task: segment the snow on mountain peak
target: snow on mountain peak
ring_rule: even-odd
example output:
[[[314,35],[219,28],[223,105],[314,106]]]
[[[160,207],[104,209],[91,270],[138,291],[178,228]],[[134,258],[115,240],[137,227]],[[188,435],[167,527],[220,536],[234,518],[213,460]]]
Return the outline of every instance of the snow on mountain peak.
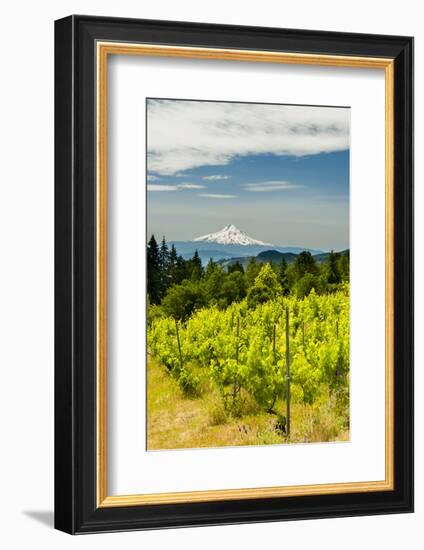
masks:
[[[258,245],[273,246],[269,244],[252,238],[240,230],[233,224],[227,224],[224,228],[217,232],[202,236],[194,239],[196,241],[212,242],[226,245],[227,244],[241,245],[245,246],[252,245]]]

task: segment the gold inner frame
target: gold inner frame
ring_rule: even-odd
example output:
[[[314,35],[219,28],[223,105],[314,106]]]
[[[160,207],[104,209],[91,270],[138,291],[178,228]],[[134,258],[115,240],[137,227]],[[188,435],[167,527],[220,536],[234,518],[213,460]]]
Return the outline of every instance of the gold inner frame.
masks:
[[[110,507],[261,498],[385,491],[394,489],[394,270],[394,71],[394,59],[380,58],[273,52],[245,50],[170,46],[99,41],[96,45],[97,65],[97,256],[97,415],[97,507]],[[371,481],[289,486],[197,491],[170,493],[138,494],[109,496],[107,490],[107,63],[109,55],[132,55],[162,57],[170,57],[293,64],[380,69],[385,71],[385,274],[386,282],[385,347],[385,480]]]

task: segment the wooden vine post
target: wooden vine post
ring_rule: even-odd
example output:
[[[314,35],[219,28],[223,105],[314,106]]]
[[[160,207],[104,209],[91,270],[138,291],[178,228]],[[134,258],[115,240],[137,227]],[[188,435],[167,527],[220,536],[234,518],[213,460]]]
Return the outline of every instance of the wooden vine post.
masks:
[[[183,367],[183,363],[181,347],[179,334],[178,323],[177,319],[175,318],[174,318],[176,330],[176,334],[178,347],[179,355],[180,368],[182,371]]]
[[[286,429],[287,437],[290,437],[290,360],[289,337],[289,309],[287,306],[286,313],[286,329],[285,333],[286,337]]]
[[[277,364],[276,345],[276,330],[278,321],[281,314],[281,312],[280,311],[275,319],[274,319],[272,335],[273,355],[273,363],[276,367]],[[277,387],[274,391],[274,394],[272,403],[268,410],[268,412],[273,412],[273,408],[277,399],[278,395],[278,392]]]
[[[238,365],[239,353],[239,345],[240,327],[240,317],[239,315],[237,319],[236,338],[236,361]]]
[[[236,363],[238,366],[239,358],[239,347],[240,325],[240,317],[239,315],[237,319],[236,334]],[[237,374],[234,375],[233,386],[233,402],[236,399],[238,391],[238,385]]]
[[[339,326],[338,319],[336,319],[336,338],[338,341],[339,333]],[[338,382],[340,378],[340,374],[339,367],[337,364],[336,373],[336,379]]]

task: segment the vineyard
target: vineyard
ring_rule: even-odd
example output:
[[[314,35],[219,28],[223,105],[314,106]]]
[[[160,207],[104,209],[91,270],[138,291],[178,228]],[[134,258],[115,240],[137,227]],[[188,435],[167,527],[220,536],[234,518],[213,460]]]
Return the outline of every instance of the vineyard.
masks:
[[[253,307],[245,300],[234,302],[224,309],[217,305],[196,309],[188,319],[181,320],[165,315],[161,308],[149,307],[148,332],[148,350],[151,357],[162,366],[178,387],[183,397],[188,400],[206,400],[209,405],[209,424],[213,426],[231,424],[242,430],[257,416],[261,426],[253,443],[249,440],[246,444],[346,439],[349,428],[349,285],[341,283],[337,291],[320,295],[313,290],[302,299],[295,295],[281,296]],[[331,417],[325,434],[316,434],[313,429],[321,424],[324,413]],[[310,425],[307,430],[304,425],[306,416]]]

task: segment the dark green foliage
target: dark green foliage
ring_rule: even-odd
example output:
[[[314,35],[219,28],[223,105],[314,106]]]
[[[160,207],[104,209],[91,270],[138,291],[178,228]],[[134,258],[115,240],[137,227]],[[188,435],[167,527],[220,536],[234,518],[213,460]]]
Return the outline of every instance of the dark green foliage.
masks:
[[[226,308],[232,303],[236,301],[241,301],[246,295],[245,283],[243,274],[238,271],[225,275],[225,277],[218,294],[218,303],[221,308]]]
[[[190,276],[191,280],[196,281],[200,280],[202,276],[203,272],[202,264],[197,250],[196,250],[192,259],[190,260],[189,261],[188,268],[190,272]]]
[[[317,287],[317,278],[310,273],[306,273],[305,275],[298,280],[295,287],[296,289],[296,293],[299,297],[304,298],[302,297],[308,296],[312,289]]]
[[[154,235],[152,235],[148,243],[147,250],[147,289],[148,295],[152,304],[156,304],[160,302],[161,296],[161,266],[159,248]]]
[[[312,254],[308,251],[302,251],[297,257],[293,265],[295,274],[297,279],[301,279],[305,274],[309,273],[314,275],[318,273],[318,267]]]
[[[168,270],[169,264],[169,252],[168,247],[166,243],[165,237],[163,237],[161,244],[161,246],[159,252],[159,259],[162,271],[163,270]]]
[[[340,275],[342,281],[349,281],[350,271],[350,259],[349,250],[338,255],[339,256],[337,260],[337,268]]]
[[[243,274],[244,274],[244,269],[241,263],[238,260],[232,264],[228,267],[228,273],[239,272]]]
[[[208,302],[212,304],[218,297],[222,284],[225,274],[223,268],[216,263],[210,260],[205,271],[204,280],[204,288],[205,292]]]
[[[168,281],[169,285],[174,284],[177,278],[178,258],[178,257],[176,249],[173,243],[172,245],[168,255]],[[178,281],[181,282],[184,278],[184,277]]]
[[[172,279],[171,284],[179,284],[190,276],[187,262],[180,256],[178,256],[176,262],[175,268],[174,275]]]
[[[249,288],[249,287],[253,286],[255,280],[261,269],[261,264],[256,263],[255,258],[251,257],[249,260],[248,264],[245,271],[247,287]]]
[[[247,296],[247,300],[248,306],[251,310],[255,308],[260,304],[265,303],[270,300],[268,290],[265,286],[254,286],[249,289]]]
[[[234,301],[241,301],[246,295],[246,281],[243,273],[239,271],[235,271],[227,275],[227,280],[229,283],[234,284],[237,288],[237,292]]]
[[[181,320],[187,319],[195,309],[215,305],[224,310],[233,303],[241,301],[247,297],[248,308],[253,308],[260,304],[274,299],[280,295],[295,295],[301,297],[308,296],[313,288],[317,294],[325,294],[337,291],[342,284],[349,281],[349,250],[338,253],[331,252],[318,264],[310,252],[304,251],[297,255],[294,262],[289,264],[285,256],[281,256],[278,263],[268,262],[258,262],[254,257],[250,258],[245,270],[241,262],[237,260],[229,266],[227,272],[220,263],[211,259],[204,269],[197,249],[192,258],[186,259],[179,255],[173,243],[170,248],[163,237],[160,247],[152,234],[147,246],[147,287],[149,306],[162,305],[166,310],[165,314]]]
[[[223,268],[214,262],[209,261],[204,277],[204,289],[207,300],[209,304],[216,304],[223,309],[230,305],[233,301],[241,301],[246,295],[246,286],[244,274],[237,270],[230,273],[226,273]]]
[[[336,254],[332,251],[331,250],[329,257],[327,265],[327,282],[330,284],[337,284],[340,282],[341,278],[339,273],[337,259],[338,259]]]
[[[211,257],[206,267],[204,274],[205,278],[208,279],[219,267],[218,263],[213,260]]]
[[[163,237],[159,251],[159,259],[160,281],[160,297],[162,298],[165,294],[169,286],[170,282],[170,253],[164,237]]]
[[[170,288],[167,293],[162,302],[162,308],[166,315],[182,321],[186,321],[194,311],[206,305],[205,295],[202,287],[195,281],[184,280],[180,285],[176,285]]]
[[[287,272],[288,265],[286,260],[283,256],[281,259],[280,265],[278,267],[278,279],[282,289],[283,294],[286,295],[288,294],[290,290]]]

